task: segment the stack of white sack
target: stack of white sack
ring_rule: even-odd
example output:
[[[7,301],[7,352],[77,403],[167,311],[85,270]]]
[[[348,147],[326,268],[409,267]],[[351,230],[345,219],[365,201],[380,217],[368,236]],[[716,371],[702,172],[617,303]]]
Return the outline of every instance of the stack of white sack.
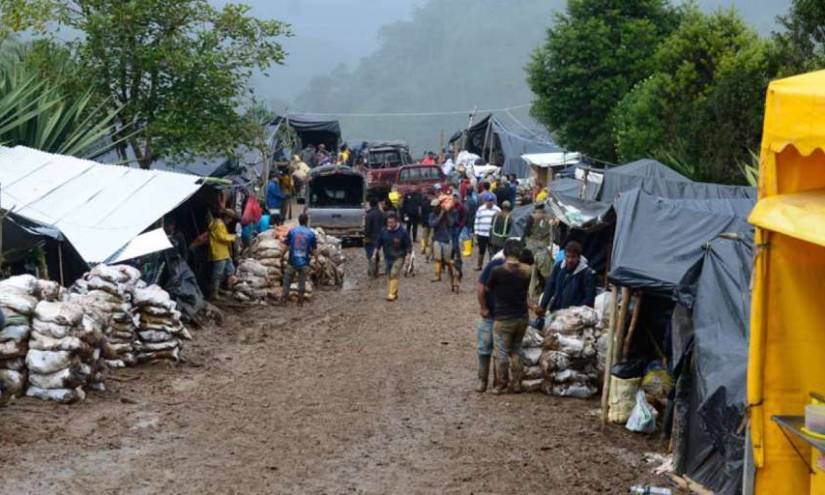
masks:
[[[242,302],[262,301],[269,297],[278,297],[280,290],[276,291],[270,278],[270,272],[274,270],[265,266],[261,262],[253,258],[245,258],[239,264],[236,273],[236,281],[232,288],[233,296],[237,301]]]
[[[250,248],[251,257],[267,268],[268,272],[268,278],[274,286],[281,286],[284,272],[284,259],[288,250],[284,243],[276,238],[276,229],[270,229],[258,235]]]
[[[133,294],[133,303],[137,310],[138,330],[139,339],[135,346],[137,361],[143,362],[163,360],[179,361],[182,348],[182,339],[191,340],[191,335],[181,322],[181,313],[176,310],[176,304],[165,290],[155,284],[144,288],[135,288]]]
[[[588,398],[598,393],[602,376],[604,355],[606,351],[606,337],[603,333],[602,321],[597,312],[588,306],[567,308],[554,313],[544,331],[543,352],[539,359],[539,365],[544,375],[543,391],[551,395],[567,397]]]
[[[40,291],[40,281],[30,275],[19,275],[0,281],[0,309],[3,313],[5,320],[4,326],[0,331],[0,401],[5,404],[14,397],[19,397],[24,393],[27,383],[27,372],[25,362],[31,330],[31,318],[38,302],[37,295]]]
[[[346,259],[343,253],[341,240],[335,237],[326,234],[322,228],[312,229],[315,231],[317,240],[317,248],[316,255],[311,259],[310,270],[311,278],[316,285],[323,286],[337,287],[343,285],[344,275],[344,264]]]
[[[87,309],[96,311],[103,316],[106,321],[105,333],[107,338],[107,343],[104,348],[104,357],[109,367],[114,368],[137,364],[135,345],[137,341],[136,322],[132,312],[132,293],[136,288],[145,287],[145,283],[140,278],[140,271],[127,265],[115,265],[109,266],[101,264],[96,266],[73,285],[70,292],[84,296],[80,299],[72,299]]]
[[[103,389],[103,380],[104,364],[101,358],[101,347],[105,340],[102,330],[104,323],[92,314],[84,314],[83,308],[75,302],[67,301],[58,302],[40,301],[34,309],[34,316],[26,360],[29,385],[25,395],[66,403],[74,402],[85,398],[84,387]]]
[[[522,386],[522,390],[526,392],[531,392],[540,391],[544,380],[544,374],[542,369],[539,364],[543,351],[543,347],[544,339],[540,331],[530,325],[526,331],[521,346],[521,356],[523,367]]]

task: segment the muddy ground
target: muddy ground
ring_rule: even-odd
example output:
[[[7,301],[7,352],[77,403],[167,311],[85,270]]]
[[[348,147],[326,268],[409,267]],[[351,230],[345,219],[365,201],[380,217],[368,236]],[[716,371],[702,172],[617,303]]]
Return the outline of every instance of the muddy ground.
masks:
[[[500,397],[472,392],[475,369],[474,336],[476,305],[472,289],[475,272],[467,273],[461,295],[450,294],[447,284],[431,284],[428,264],[421,267],[418,277],[402,280],[399,302],[385,303],[385,280],[367,280],[360,249],[350,249],[345,290],[316,293],[314,302],[303,308],[260,307],[230,311],[225,326],[198,330],[187,351],[188,364],[140,367],[115,372],[105,393],[91,393],[85,402],[67,407],[23,398],[0,413],[0,493],[16,494],[117,493],[231,493],[244,494],[261,493],[626,493],[630,485],[640,482],[667,483],[651,474],[652,465],[643,462],[643,453],[663,450],[661,441],[630,433],[619,427],[599,428],[598,402],[556,398],[537,393]]]

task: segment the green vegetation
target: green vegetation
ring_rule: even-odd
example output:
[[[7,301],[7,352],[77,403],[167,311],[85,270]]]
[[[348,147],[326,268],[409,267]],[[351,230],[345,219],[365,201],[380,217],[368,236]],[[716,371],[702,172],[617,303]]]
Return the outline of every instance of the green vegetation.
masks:
[[[4,0],[0,22],[16,31],[30,29],[46,36],[54,23],[71,28],[82,34],[66,45],[80,69],[75,72],[80,86],[89,88],[110,108],[119,109],[114,136],[121,143],[118,147],[123,155],[128,144],[142,167],[147,168],[159,157],[181,157],[233,152],[237,145],[255,141],[255,125],[238,110],[249,103],[248,81],[254,69],[264,70],[284,60],[285,54],[276,38],[290,34],[288,26],[278,21],[257,19],[248,15],[249,6],[228,3],[218,10],[205,0]]]
[[[117,108],[100,104],[91,89],[80,91],[70,90],[54,81],[73,69],[68,53],[57,48],[44,45],[16,45],[7,43],[0,46],[0,120],[0,144],[12,146],[21,145],[55,153],[91,158],[111,148],[114,144],[109,140],[117,115]],[[47,71],[44,63],[47,52],[49,64]]]
[[[690,3],[676,10],[670,1],[634,0],[620,2],[607,0],[569,0],[567,12],[558,16],[544,43],[537,48],[528,67],[528,80],[536,96],[532,114],[556,133],[561,144],[602,159],[626,162],[646,156],[656,158],[699,180],[732,183],[754,180],[743,171],[760,143],[765,94],[770,79],[825,67],[825,6],[819,1],[793,0],[789,13],[779,20],[785,31],[764,39],[732,9],[706,14]]]

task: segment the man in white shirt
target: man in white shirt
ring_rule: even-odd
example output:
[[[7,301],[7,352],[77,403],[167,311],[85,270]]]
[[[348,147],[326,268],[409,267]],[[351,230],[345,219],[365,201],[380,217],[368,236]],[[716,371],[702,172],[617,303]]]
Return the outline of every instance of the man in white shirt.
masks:
[[[477,262],[476,271],[480,271],[483,265],[486,252],[489,244],[493,219],[501,210],[496,204],[496,196],[488,191],[481,195],[481,199],[484,203],[476,211],[474,226],[479,253]]]

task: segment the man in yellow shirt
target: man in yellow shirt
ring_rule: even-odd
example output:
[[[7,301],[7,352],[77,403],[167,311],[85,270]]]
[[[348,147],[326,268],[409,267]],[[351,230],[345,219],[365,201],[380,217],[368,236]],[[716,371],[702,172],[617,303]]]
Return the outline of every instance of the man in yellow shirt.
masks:
[[[220,287],[224,280],[228,280],[231,285],[234,281],[235,266],[234,266],[231,255],[231,247],[236,240],[236,235],[229,234],[225,222],[234,216],[232,210],[222,210],[212,215],[209,225],[209,249],[210,259],[213,263],[212,278],[211,295],[210,299],[214,300],[218,297]]]

